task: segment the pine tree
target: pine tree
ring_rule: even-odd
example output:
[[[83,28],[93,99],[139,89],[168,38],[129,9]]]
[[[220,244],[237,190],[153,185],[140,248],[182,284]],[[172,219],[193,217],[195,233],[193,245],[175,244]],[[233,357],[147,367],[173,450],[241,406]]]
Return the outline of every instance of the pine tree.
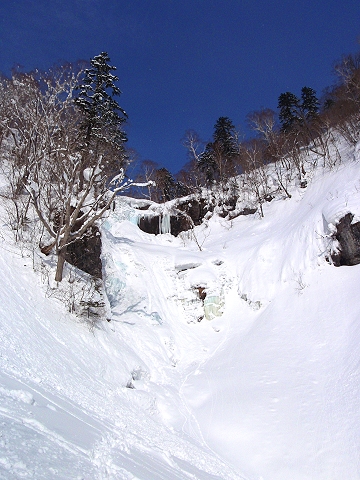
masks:
[[[279,118],[281,125],[281,130],[286,132],[290,131],[295,124],[299,121],[299,112],[300,100],[293,93],[289,92],[285,92],[280,95],[278,99],[278,108],[280,109]]]
[[[209,184],[215,181],[218,171],[218,167],[215,159],[213,143],[210,142],[206,144],[205,150],[199,157],[198,163],[197,165],[199,169],[205,176],[206,180]]]
[[[207,181],[211,184],[214,180],[218,180],[221,182],[225,180],[234,173],[233,163],[235,158],[238,154],[238,147],[236,131],[234,124],[228,117],[219,117],[214,127],[213,140],[207,144],[205,150],[198,160],[198,167],[206,176]]]
[[[292,93],[290,92],[283,93],[279,96],[278,103],[278,108],[280,109],[279,118],[282,131],[288,132],[292,130],[296,127],[301,127],[305,124],[313,119],[317,116],[319,109],[319,102],[316,96],[315,90],[309,87],[303,87],[301,91],[301,100]]]
[[[214,132],[213,137],[214,141],[220,148],[223,155],[227,157],[231,157],[236,155],[238,150],[237,148],[236,135],[236,130],[234,125],[232,121],[227,117],[220,117],[217,121],[214,127]]]
[[[176,184],[174,179],[172,175],[166,168],[162,167],[155,172],[155,181],[158,191],[158,199],[162,202],[166,202],[176,197],[176,189],[175,191]]]
[[[122,125],[126,122],[127,116],[126,112],[122,109],[114,97],[120,96],[121,91],[114,83],[119,80],[117,76],[110,73],[116,69],[116,67],[109,65],[110,59],[106,52],[102,52],[101,54],[94,57],[90,62],[92,68],[85,70],[85,77],[83,83],[76,88],[81,91],[75,101],[75,103],[84,115],[84,120],[81,126],[85,137],[85,145],[89,146],[93,141],[97,142],[110,144],[114,148],[123,151],[127,137],[125,133],[122,129]]]
[[[301,91],[301,96],[302,100],[301,109],[303,115],[306,120],[312,119],[316,117],[318,113],[319,109],[319,102],[316,96],[315,90],[310,87],[304,86]]]

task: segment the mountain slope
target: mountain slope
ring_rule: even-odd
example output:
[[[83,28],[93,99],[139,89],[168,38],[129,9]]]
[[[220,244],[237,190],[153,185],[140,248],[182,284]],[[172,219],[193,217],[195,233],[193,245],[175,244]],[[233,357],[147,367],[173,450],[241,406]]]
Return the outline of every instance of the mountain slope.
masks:
[[[327,261],[330,250],[337,246],[332,237],[336,222],[350,211],[360,220],[360,173],[358,149],[347,149],[344,163],[330,171],[316,170],[307,189],[293,188],[291,199],[276,199],[264,206],[265,218],[254,215],[237,218],[229,222],[215,216],[189,234],[151,236],[137,229],[131,209],[122,198],[102,226],[104,276],[109,322],[103,321],[90,331],[87,323],[66,312],[63,305],[55,299],[56,286],[42,284],[40,276],[32,271],[33,257],[23,256],[11,242],[4,224],[0,264],[1,333],[0,360],[1,433],[0,442],[0,478],[168,479],[203,479],[330,480],[360,478],[359,449],[360,411],[359,407],[360,303],[356,290],[360,280],[360,266],[336,268]]]

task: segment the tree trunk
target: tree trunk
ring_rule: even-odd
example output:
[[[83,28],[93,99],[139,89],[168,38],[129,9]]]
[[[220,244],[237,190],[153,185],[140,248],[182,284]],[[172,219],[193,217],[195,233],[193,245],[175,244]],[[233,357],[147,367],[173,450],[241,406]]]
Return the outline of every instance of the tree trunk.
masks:
[[[58,255],[57,266],[56,270],[55,281],[60,282],[62,281],[63,276],[63,272],[65,260],[66,251],[66,247],[64,247],[59,251]]]

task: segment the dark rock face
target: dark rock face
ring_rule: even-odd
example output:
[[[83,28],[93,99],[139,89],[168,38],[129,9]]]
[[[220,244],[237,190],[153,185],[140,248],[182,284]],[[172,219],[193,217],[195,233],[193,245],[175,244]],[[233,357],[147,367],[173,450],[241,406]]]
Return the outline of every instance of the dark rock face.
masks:
[[[171,234],[175,236],[178,236],[181,232],[186,231],[188,231],[192,226],[191,221],[186,216],[179,214],[181,215],[171,216],[170,220],[171,230]]]
[[[69,263],[73,265],[96,278],[102,278],[101,248],[101,235],[98,227],[92,226],[84,237],[72,243],[67,247],[66,260]]]
[[[194,198],[190,200],[181,201],[181,199],[177,205],[177,209],[186,213],[190,217],[193,222],[196,227],[201,224],[204,217],[209,210],[209,206],[206,203],[204,199],[198,200]],[[188,229],[191,227],[187,228]]]
[[[195,225],[200,225],[204,217],[208,210],[204,199],[197,200],[193,198],[191,199],[186,199],[182,200],[180,199],[176,206],[172,207],[172,211],[170,214],[170,219],[171,235],[178,236],[182,231],[187,231]],[[147,233],[158,235],[160,232],[161,214],[155,215],[151,215],[144,214],[139,217],[138,225],[141,230]]]
[[[214,211],[216,205],[215,200],[200,198],[188,198],[178,199],[177,203],[172,206],[170,217],[171,235],[178,236],[181,232],[190,230],[194,226],[200,225],[208,212]],[[240,215],[249,215],[254,213],[258,210],[255,208],[245,208],[240,212],[235,210],[237,202],[237,197],[229,197],[222,205],[222,210],[218,209],[218,214],[224,218],[232,219]],[[141,230],[147,233],[157,235],[160,233],[160,226],[162,218],[161,214],[144,214],[139,217],[138,225]]]
[[[335,266],[350,265],[356,265],[360,263],[360,222],[351,225],[354,215],[349,213],[338,222],[337,229],[335,236],[339,243],[340,251],[332,255],[332,260]]]
[[[95,224],[86,230],[86,232],[82,238],[76,240],[68,245],[66,251],[65,260],[72,265],[89,274],[96,278],[102,279],[101,245],[101,234],[99,229]],[[47,246],[40,247],[42,252],[46,255],[48,255],[55,245],[55,242]],[[60,223],[60,213],[58,212],[55,216],[54,227],[56,232],[59,227]],[[83,225],[83,221],[79,220],[75,224],[73,230],[75,232]],[[83,211],[79,211],[80,218],[83,214]],[[72,207],[72,213],[74,210]]]
[[[241,212],[240,210],[239,215],[248,216],[246,215],[251,215],[257,212],[257,208],[251,208],[248,207],[244,208]]]
[[[159,216],[151,215],[144,215],[139,218],[138,225],[141,230],[147,233],[157,235],[160,233],[159,224]]]
[[[170,216],[170,231],[173,236],[177,236],[183,231],[187,231],[192,227],[191,220],[185,215],[180,212],[176,212]],[[139,218],[138,226],[141,230],[147,233],[157,235],[160,233],[161,215],[144,215]]]

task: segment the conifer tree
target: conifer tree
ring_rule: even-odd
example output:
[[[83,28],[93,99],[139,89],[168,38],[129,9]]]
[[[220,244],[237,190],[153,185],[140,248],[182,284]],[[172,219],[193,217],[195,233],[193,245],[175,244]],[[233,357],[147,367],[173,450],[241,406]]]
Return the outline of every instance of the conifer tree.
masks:
[[[215,158],[214,152],[213,143],[209,142],[206,146],[204,151],[199,157],[198,163],[197,165],[199,169],[205,176],[206,180],[209,184],[213,182],[217,175],[218,171],[218,167]]]
[[[217,121],[214,127],[214,132],[213,136],[214,142],[220,147],[222,155],[227,157],[231,157],[237,154],[236,130],[234,125],[232,121],[227,117],[220,117]]]
[[[312,119],[316,117],[318,113],[319,109],[319,102],[316,96],[315,90],[310,87],[304,86],[301,91],[301,97],[302,101],[301,108],[303,115],[306,120]]]
[[[204,152],[199,156],[198,167],[206,176],[207,181],[210,183],[215,180],[224,181],[230,175],[234,173],[233,163],[235,158],[238,154],[238,147],[236,130],[232,121],[227,117],[219,117],[214,127],[213,140],[207,144]]]
[[[110,59],[106,52],[102,52],[101,54],[94,57],[90,62],[92,68],[85,70],[85,75],[83,83],[76,88],[81,91],[75,101],[75,103],[85,116],[81,127],[85,135],[85,143],[88,147],[93,141],[97,142],[110,144],[116,149],[123,151],[127,137],[125,133],[122,129],[122,125],[126,122],[127,116],[126,112],[122,109],[114,97],[120,96],[121,91],[114,83],[119,80],[117,76],[110,73],[116,69],[116,67],[109,65]]]
[[[280,95],[278,101],[278,108],[280,109],[279,118],[281,125],[281,129],[286,132],[290,131],[294,125],[299,119],[299,114],[298,110],[300,105],[300,100],[293,93],[289,92],[285,92]]]
[[[172,199],[176,196],[175,188],[176,184],[174,179],[172,175],[166,168],[162,167],[155,172],[155,181],[159,194],[159,201],[166,202]]]
[[[129,161],[124,146],[127,140],[126,134],[122,128],[127,119],[127,114],[120,106],[115,97],[120,96],[121,91],[115,84],[119,77],[111,73],[117,68],[109,64],[110,58],[106,52],[102,52],[90,61],[91,68],[85,70],[83,82],[75,88],[80,92],[74,102],[82,114],[82,120],[80,124],[80,131],[81,135],[79,146],[82,153],[82,165],[83,169],[99,164],[99,168],[104,176],[110,176],[124,168]],[[83,189],[83,174],[80,173],[80,189]]]
[[[278,108],[280,109],[279,116],[282,131],[288,132],[294,129],[294,127],[300,127],[312,120],[317,116],[319,108],[319,102],[316,96],[316,93],[314,89],[304,86],[301,91],[301,100],[291,92],[282,93],[279,97],[278,102]]]

